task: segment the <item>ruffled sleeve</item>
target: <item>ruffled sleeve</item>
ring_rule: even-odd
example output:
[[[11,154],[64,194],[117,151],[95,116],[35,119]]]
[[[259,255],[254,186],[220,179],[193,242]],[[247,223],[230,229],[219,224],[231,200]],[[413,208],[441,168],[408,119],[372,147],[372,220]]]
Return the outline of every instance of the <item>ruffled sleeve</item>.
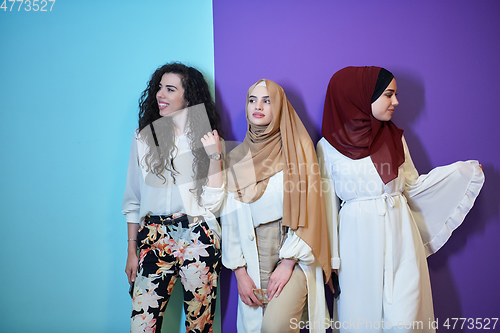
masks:
[[[403,137],[403,143],[405,151],[405,161],[403,165],[403,169],[405,176],[405,189],[404,193],[413,216],[420,232],[427,256],[437,252],[446,242],[457,227],[461,224],[472,207],[484,183],[484,174],[477,161],[457,162],[447,166],[438,167],[432,170],[427,174],[419,176],[412,162],[406,143]]]
[[[331,166],[329,162],[327,149],[329,144],[323,137],[317,144],[317,152],[319,167],[321,173],[322,179],[323,196],[324,196],[329,233],[331,250],[331,263],[332,269],[338,269],[340,266],[340,262],[338,240],[338,215],[340,204],[339,199],[335,193],[334,182],[333,175],[328,171],[331,170]]]

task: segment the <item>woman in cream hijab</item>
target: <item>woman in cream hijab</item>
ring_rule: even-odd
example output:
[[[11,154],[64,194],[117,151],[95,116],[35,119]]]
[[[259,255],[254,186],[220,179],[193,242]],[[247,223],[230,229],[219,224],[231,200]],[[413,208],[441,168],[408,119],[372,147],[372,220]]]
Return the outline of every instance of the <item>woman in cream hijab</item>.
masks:
[[[312,332],[324,332],[327,326],[323,284],[325,276],[329,278],[331,273],[331,258],[321,181],[314,146],[304,126],[279,85],[269,80],[260,80],[248,89],[246,113],[248,128],[244,141],[227,155],[228,195],[221,218],[223,234],[223,264],[234,271],[238,282],[239,301],[238,306],[238,332],[298,332],[300,327],[309,326]],[[308,317],[302,317],[304,308],[308,310]]]

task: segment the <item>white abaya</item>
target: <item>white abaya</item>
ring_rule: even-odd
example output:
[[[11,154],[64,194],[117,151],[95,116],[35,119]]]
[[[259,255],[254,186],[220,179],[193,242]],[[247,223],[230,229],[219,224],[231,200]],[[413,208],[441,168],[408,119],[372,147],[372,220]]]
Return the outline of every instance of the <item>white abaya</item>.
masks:
[[[339,278],[341,290],[338,306],[339,326],[342,332],[384,332],[390,329],[399,332],[435,332],[430,325],[434,319],[431,289],[426,257],[435,252],[447,241],[453,230],[459,226],[472,206],[484,182],[484,175],[477,161],[459,162],[432,170],[429,174],[419,176],[413,164],[403,137],[405,161],[399,168],[399,176],[387,184],[383,183],[369,156],[358,160],[353,160],[340,153],[322,137],[317,146],[318,158],[326,191],[328,216],[338,223]]]

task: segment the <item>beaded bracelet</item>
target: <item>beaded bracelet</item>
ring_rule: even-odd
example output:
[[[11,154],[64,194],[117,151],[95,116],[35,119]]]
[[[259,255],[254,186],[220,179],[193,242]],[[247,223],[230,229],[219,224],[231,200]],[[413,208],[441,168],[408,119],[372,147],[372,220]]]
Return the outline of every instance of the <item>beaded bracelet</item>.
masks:
[[[135,239],[129,239],[126,241],[138,241]]]

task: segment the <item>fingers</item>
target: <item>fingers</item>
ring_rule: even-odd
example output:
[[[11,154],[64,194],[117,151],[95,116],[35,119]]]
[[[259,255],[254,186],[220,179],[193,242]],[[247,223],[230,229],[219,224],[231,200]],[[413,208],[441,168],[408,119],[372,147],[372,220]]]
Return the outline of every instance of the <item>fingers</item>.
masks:
[[[202,138],[202,140],[207,140],[213,139],[215,143],[216,142],[220,140],[220,138],[217,130],[213,130],[212,132],[207,132]]]
[[[134,267],[132,270],[132,274],[131,278],[128,279],[132,282],[130,282],[128,283],[135,282],[137,273],[137,267]]]
[[[282,286],[279,286],[274,296],[277,297],[279,296],[283,288]]]
[[[201,139],[202,143],[208,143],[211,139],[212,138],[214,137],[212,133],[210,132],[208,132],[208,133],[204,135]]]
[[[282,290],[284,286],[285,285],[277,285],[270,290],[268,288],[267,296],[268,294],[268,299],[270,300],[274,297],[278,297]]]
[[[128,282],[130,285],[133,281],[132,278],[134,275],[132,273],[132,269],[131,269],[128,267],[126,267],[125,272],[127,274]]]
[[[256,306],[263,307],[263,305],[257,298],[253,292],[253,290],[251,296],[250,294],[250,299],[252,303],[250,306]]]
[[[267,291],[268,299],[270,300],[274,297],[278,297],[281,291],[286,283],[282,283],[278,280],[276,280],[271,277],[270,282],[269,280]]]
[[[271,275],[268,285],[268,297],[270,301],[274,297],[278,297],[282,290],[285,286],[289,280],[292,274],[296,261],[292,259],[284,259],[281,263],[274,271]]]
[[[202,142],[204,146],[211,145],[216,145],[220,142],[220,138],[216,130],[212,131],[214,132],[207,132],[201,139]]]
[[[211,155],[217,153],[221,154],[221,149],[220,138],[217,131],[215,130],[211,132],[207,132],[201,139],[201,141],[207,155]]]
[[[125,272],[127,275],[128,280],[129,284],[130,284],[136,280],[136,276],[138,268],[138,262],[134,262],[134,260],[129,258],[127,261],[127,266],[126,264]]]
[[[128,279],[129,284],[132,284],[130,283],[135,282],[136,276],[136,269],[132,269],[127,272],[128,271],[126,271]]]
[[[221,151],[221,140],[220,138],[217,130],[213,130],[214,139],[215,139],[217,147],[218,152],[220,153]]]
[[[280,294],[284,286],[284,285],[279,284],[281,285],[277,285],[270,291],[268,288],[268,299],[270,300],[274,297],[279,297]]]
[[[254,307],[258,305],[254,304],[254,303],[250,297],[241,297],[242,300],[244,304],[248,305],[249,306]]]
[[[249,306],[255,307],[257,306],[262,307],[263,305],[257,298],[253,292],[252,290],[251,293],[245,294],[240,294],[240,297],[244,304],[248,305]]]
[[[268,284],[267,291],[267,295],[269,300],[271,300],[273,298],[277,288],[276,289],[276,284],[274,283],[275,282],[270,280]]]
[[[235,271],[235,275],[237,279],[238,285],[238,291],[240,298],[244,304],[254,307],[257,306],[263,306],[261,302],[258,300],[253,291],[256,287],[253,281],[250,277],[246,271],[246,268],[241,267]]]

